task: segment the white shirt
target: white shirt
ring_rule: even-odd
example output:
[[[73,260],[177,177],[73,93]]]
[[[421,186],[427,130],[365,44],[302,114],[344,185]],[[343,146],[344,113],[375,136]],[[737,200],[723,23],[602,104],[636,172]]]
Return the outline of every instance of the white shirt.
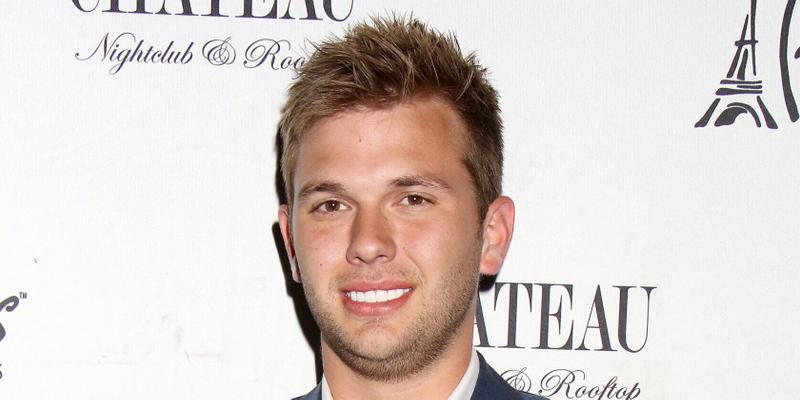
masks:
[[[476,350],[473,347],[472,355],[468,367],[460,381],[453,391],[449,396],[447,400],[469,400],[476,386],[479,374],[479,362]],[[321,382],[322,400],[333,400],[333,398],[324,375],[323,376]]]

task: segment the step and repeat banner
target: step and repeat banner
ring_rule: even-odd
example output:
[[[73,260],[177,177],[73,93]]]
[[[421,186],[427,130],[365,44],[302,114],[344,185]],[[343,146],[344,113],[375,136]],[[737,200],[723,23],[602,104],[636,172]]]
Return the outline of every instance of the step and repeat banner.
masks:
[[[794,399],[798,398],[800,307],[796,298],[800,279],[800,11],[793,0],[663,1],[567,1],[189,0],[36,0],[4,2],[0,16],[0,383],[0,399],[285,399],[308,392],[319,378],[318,340],[298,285],[292,283],[277,248],[276,131],[286,89],[316,41],[342,33],[348,25],[374,15],[409,14],[457,35],[464,51],[475,51],[500,93],[507,145],[505,191],[517,204],[517,230],[502,273],[480,293],[474,344],[512,386],[553,399]]]

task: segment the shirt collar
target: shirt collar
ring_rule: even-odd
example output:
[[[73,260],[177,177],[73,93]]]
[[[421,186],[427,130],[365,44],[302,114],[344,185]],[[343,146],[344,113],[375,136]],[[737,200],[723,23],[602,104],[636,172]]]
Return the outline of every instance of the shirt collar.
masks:
[[[468,367],[465,373],[458,384],[449,396],[447,400],[469,400],[476,386],[480,369],[477,351],[473,348],[472,353]],[[333,400],[326,378],[323,373],[321,384],[322,400]]]
[[[476,349],[473,348],[469,365],[462,379],[448,398],[448,400],[469,400],[476,386],[479,375],[480,367]]]

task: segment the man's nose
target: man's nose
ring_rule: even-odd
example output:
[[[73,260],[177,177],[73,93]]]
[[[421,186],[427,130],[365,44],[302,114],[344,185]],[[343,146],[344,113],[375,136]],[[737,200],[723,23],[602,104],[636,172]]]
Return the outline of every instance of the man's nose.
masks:
[[[350,244],[347,250],[347,259],[351,264],[358,265],[368,265],[388,262],[394,259],[396,248],[394,241],[391,224],[387,217],[379,210],[369,210],[361,209],[356,214],[355,218],[352,222]]]

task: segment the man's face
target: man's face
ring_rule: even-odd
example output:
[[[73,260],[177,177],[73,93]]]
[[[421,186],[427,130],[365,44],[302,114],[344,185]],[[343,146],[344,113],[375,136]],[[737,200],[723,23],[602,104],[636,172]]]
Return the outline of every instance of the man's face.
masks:
[[[466,128],[457,113],[445,102],[436,98],[420,98],[383,109],[356,109],[322,120],[311,129],[300,144],[294,176],[294,203],[291,210],[283,209],[280,218],[289,253],[294,255],[295,279],[302,281],[310,308],[320,327],[325,344],[350,368],[369,378],[391,380],[417,372],[434,361],[455,337],[471,334],[482,247],[481,228],[475,192],[470,174],[462,161]]]

